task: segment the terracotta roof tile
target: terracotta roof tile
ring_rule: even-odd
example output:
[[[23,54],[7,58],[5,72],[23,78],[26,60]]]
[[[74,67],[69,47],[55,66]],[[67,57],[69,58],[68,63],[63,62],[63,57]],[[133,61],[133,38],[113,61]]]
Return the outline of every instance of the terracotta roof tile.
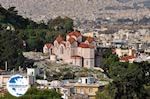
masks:
[[[47,43],[44,45],[48,48],[51,48],[53,45],[51,43]]]
[[[132,55],[133,56],[124,56],[120,58],[120,61],[124,61],[127,62],[131,59],[137,58],[136,57]]]
[[[80,43],[79,46],[79,47],[84,48],[93,48],[95,47],[85,43]]]
[[[94,39],[93,37],[87,37],[86,41],[87,40],[90,44],[91,43],[95,40]]]
[[[67,34],[70,36],[74,36],[78,37],[81,36],[81,33],[77,31],[74,31]]]
[[[56,39],[58,43],[62,43],[60,42],[64,41],[63,37],[59,35]]]
[[[67,40],[72,44],[74,41],[75,43],[75,39],[71,37]]]
[[[64,41],[60,42],[62,44],[65,46],[66,46],[66,42]]]

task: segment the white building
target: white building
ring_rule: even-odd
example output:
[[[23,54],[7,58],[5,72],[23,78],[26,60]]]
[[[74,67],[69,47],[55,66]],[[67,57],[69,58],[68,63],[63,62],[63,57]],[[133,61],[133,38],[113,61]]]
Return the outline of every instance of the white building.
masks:
[[[43,53],[47,53],[48,51],[50,58],[51,61],[55,61],[59,60],[65,63],[74,64],[72,65],[79,66],[89,68],[91,68],[95,66],[95,54],[96,44],[94,38],[90,37],[87,37],[85,41],[82,41],[83,37],[80,32],[76,31],[75,31],[68,33],[66,36],[66,40],[65,40],[59,35],[55,40],[53,46],[52,44],[48,44],[44,45],[43,49]],[[46,46],[50,45],[49,46],[49,47]]]
[[[0,87],[6,88],[6,85],[8,81],[11,76],[12,75],[0,75]]]
[[[87,84],[91,84],[96,82],[95,78],[93,77],[81,77],[78,79],[78,83]]]

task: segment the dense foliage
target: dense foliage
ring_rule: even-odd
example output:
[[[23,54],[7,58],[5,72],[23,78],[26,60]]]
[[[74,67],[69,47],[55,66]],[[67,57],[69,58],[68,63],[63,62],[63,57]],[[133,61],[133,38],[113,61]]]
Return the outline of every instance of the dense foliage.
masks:
[[[2,26],[8,26],[6,25],[10,24],[16,28],[22,29],[21,28],[23,29],[28,27],[31,26],[33,27],[38,25],[37,24],[37,23],[34,22],[26,18],[26,19],[21,16],[17,14],[17,10],[15,10],[15,7],[11,7],[7,9],[6,9],[1,6],[0,7],[0,24],[4,25]]]
[[[58,35],[62,35],[64,38],[66,34],[67,33],[73,30],[73,23],[72,19],[68,18],[64,18],[58,17],[57,18],[49,21],[46,26],[42,26],[45,28],[38,28],[34,29],[34,26],[32,29],[32,27],[24,29],[19,30],[19,37],[25,41],[27,45],[26,48],[27,51],[32,50],[38,51],[42,51],[42,48],[44,44],[49,42],[52,43]]]
[[[54,40],[59,34],[65,37],[65,34],[73,30],[73,20],[69,18],[65,17],[65,18],[58,17],[55,19],[49,20],[47,24],[46,24],[43,22],[41,22],[37,23],[27,18],[23,18],[22,16],[18,15],[17,10],[16,12],[15,7],[11,7],[7,9],[6,9],[1,6],[0,7],[0,68],[4,68],[4,64],[7,60],[9,68],[9,69],[16,68],[21,65],[22,67],[24,60],[24,58],[22,54],[22,51],[42,51],[43,47],[45,43],[52,43]]]
[[[108,66],[102,68],[106,68],[109,70],[107,71],[109,75],[113,80],[110,84],[110,85],[107,86],[104,91],[100,92],[97,93],[97,98],[99,99],[101,97],[105,96],[105,98],[103,99],[145,99],[149,97],[150,97],[149,91],[150,81],[150,63],[146,62],[136,63],[129,63],[125,62],[123,63],[118,61],[116,55],[111,54],[106,57],[105,58],[105,66],[107,63]]]
[[[1,6],[0,7],[0,27],[1,29],[5,29],[9,27],[16,29],[14,30],[19,32],[18,36],[23,40],[26,41],[26,42],[28,46],[27,50],[34,50],[41,51],[42,49],[43,44],[47,42],[53,42],[57,35],[58,37],[59,33],[60,35],[65,36],[65,34],[73,30],[73,20],[67,17],[63,18],[62,17],[58,17],[54,19],[49,20],[46,25],[43,21],[37,23],[27,18],[23,18],[22,16],[18,15],[17,10],[16,12],[15,7],[11,7],[7,9],[6,9]]]
[[[8,93],[1,99],[61,99],[61,94],[60,94],[54,90],[44,89],[30,88],[25,95],[21,96],[22,97],[17,98],[13,96]]]
[[[22,43],[21,38],[20,40],[17,36],[17,33],[12,31],[2,30],[0,32],[0,64],[1,68],[4,68],[4,64],[7,60],[8,67],[9,69],[16,68],[19,66],[21,66],[23,64],[24,58],[22,54]]]

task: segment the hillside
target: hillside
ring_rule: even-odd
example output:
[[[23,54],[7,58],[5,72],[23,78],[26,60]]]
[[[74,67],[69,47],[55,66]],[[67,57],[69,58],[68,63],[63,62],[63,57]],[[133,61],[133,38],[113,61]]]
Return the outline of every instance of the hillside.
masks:
[[[55,38],[59,35],[65,36],[65,34],[73,30],[73,20],[69,18],[65,17],[66,18],[57,17],[56,19],[50,20],[47,24],[40,22],[42,23],[37,23],[33,21],[28,18],[24,18],[20,15],[18,15],[17,11],[14,6],[7,9],[3,8],[3,6],[0,6],[0,69],[4,69],[5,64],[7,60],[8,68],[9,69],[13,69],[13,68],[17,69],[17,67],[21,65],[22,66],[26,65],[25,59],[22,54],[23,51],[42,51],[45,43],[53,42]]]
[[[11,6],[15,6],[19,12],[19,14],[23,15],[25,17],[31,18],[37,21],[44,20],[45,20],[56,17],[57,16],[66,16],[70,17],[74,19],[94,19],[100,17],[104,18],[109,17],[118,18],[127,17],[136,18],[140,18],[146,15],[149,15],[150,11],[149,9],[150,7],[150,1],[148,0],[0,0],[1,5],[7,8]]]

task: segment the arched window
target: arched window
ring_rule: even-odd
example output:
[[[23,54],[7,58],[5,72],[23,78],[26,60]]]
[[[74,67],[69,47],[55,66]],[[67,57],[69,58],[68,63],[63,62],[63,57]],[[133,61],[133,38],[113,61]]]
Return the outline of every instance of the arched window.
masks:
[[[54,41],[54,47],[58,47],[58,42],[56,41]]]
[[[50,54],[54,53],[53,52],[52,47],[50,50]]]
[[[68,41],[67,43],[67,47],[70,47],[70,43]]]
[[[64,54],[64,50],[62,45],[60,49],[60,54]]]

